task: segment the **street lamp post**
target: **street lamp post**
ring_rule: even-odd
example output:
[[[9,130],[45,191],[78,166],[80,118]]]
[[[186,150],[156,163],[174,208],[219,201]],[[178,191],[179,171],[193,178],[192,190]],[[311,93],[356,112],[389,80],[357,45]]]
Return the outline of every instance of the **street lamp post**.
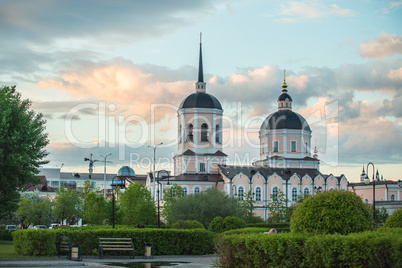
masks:
[[[367,175],[366,173],[364,181],[366,185],[369,185],[370,181],[368,174],[369,169],[369,165],[372,165],[373,169],[373,174],[372,178],[373,182],[373,214],[374,222],[376,219],[375,202],[375,178],[374,176],[375,172],[375,168],[373,163],[371,162],[370,161],[367,165]]]
[[[106,163],[113,163],[110,161],[106,161],[106,158],[112,154],[113,153],[110,153],[105,156],[99,155],[104,158],[103,163],[104,161],[104,198],[106,198]]]
[[[163,144],[163,142],[160,143],[154,146],[149,145],[148,147],[151,148],[153,148],[153,153],[154,151],[153,158],[153,195],[155,201],[155,180],[156,182],[155,173],[155,165],[156,153],[156,149],[158,146]]]
[[[158,195],[157,199],[158,205],[158,228],[160,228],[160,185],[161,187],[160,179],[163,178],[167,178],[168,180],[166,187],[167,190],[169,190],[171,186],[169,180],[170,176],[171,177],[169,172],[165,170],[160,170],[162,171],[158,171],[158,174],[156,182],[158,183],[157,195]],[[163,176],[165,175],[160,176],[161,174],[166,173],[167,175]]]
[[[114,176],[112,180],[112,185],[111,183],[112,189],[112,196],[113,194],[112,199],[112,220],[113,230],[115,227],[115,191],[116,185],[114,183],[114,179],[118,176]]]

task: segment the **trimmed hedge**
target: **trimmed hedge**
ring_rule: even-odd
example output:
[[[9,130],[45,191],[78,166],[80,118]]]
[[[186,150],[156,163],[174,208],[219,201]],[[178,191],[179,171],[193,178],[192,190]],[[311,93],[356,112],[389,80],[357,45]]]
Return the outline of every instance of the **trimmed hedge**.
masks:
[[[402,227],[402,209],[397,209],[399,210],[394,211],[392,215],[387,219],[384,225],[384,227],[388,227],[393,228],[398,227]]]
[[[16,231],[14,230],[0,229],[0,240],[4,240],[11,241],[13,240],[12,236],[12,232]]]
[[[282,223],[249,223],[248,222],[247,227],[252,227],[265,228],[286,229],[290,229],[290,223],[286,222]]]
[[[297,233],[267,234],[268,235],[252,234],[223,236],[219,238],[217,249],[218,249],[220,267],[338,267],[402,267],[402,229],[395,229],[378,232],[371,231],[346,235],[313,235]]]
[[[177,229],[140,229],[136,228],[108,229],[90,229],[73,228],[69,229],[41,230],[21,230],[14,232],[14,245],[17,252],[23,255],[48,256],[56,254],[56,237],[61,236],[66,236],[70,238],[72,242],[77,243],[80,247],[83,255],[98,255],[98,239],[102,237],[109,237],[132,238],[134,245],[136,255],[144,255],[144,243],[149,242],[153,243],[154,255],[197,255],[210,254],[214,252],[214,234],[204,229],[181,230]],[[105,255],[127,255],[127,252],[120,252],[105,252]],[[32,248],[38,248],[34,252]]]
[[[49,230],[38,230],[27,229],[23,230],[17,230],[12,233],[13,237],[13,242],[14,248],[16,252],[22,255],[29,256],[50,256],[56,254],[56,233]]]
[[[182,221],[184,220],[180,220],[172,224],[171,228],[174,229],[205,229],[205,227],[203,224],[196,220],[190,220]]]

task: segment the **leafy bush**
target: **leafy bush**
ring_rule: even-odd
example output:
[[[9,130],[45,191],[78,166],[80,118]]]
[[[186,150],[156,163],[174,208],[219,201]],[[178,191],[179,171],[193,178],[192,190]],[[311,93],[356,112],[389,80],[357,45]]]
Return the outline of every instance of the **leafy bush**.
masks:
[[[387,219],[384,225],[384,227],[394,228],[398,227],[402,227],[402,209],[397,209],[399,210],[394,211],[392,215]]]
[[[354,233],[347,235],[313,235],[297,233],[265,234],[251,234],[220,236],[217,247],[220,267],[338,267],[402,267],[402,229],[386,229],[380,232],[372,231],[360,233]]]
[[[56,254],[56,233],[49,230],[34,230],[27,229],[23,230],[18,230],[12,233],[13,237],[13,242],[14,248],[16,252],[22,255],[33,256],[51,256]]]
[[[79,245],[83,255],[97,255],[98,243],[100,237],[108,237],[132,238],[135,248],[135,255],[144,255],[144,243],[149,242],[153,243],[154,255],[197,255],[210,254],[214,252],[213,233],[206,230],[197,229],[189,230],[136,228],[130,227],[124,227],[118,229],[103,228],[90,229],[80,228],[41,230],[23,230],[15,231],[19,234],[14,237],[14,245],[18,253],[25,255],[54,255],[56,252],[56,237],[61,236],[65,236],[71,239],[71,241]],[[105,255],[127,255],[127,251],[105,252]]]
[[[246,222],[243,220],[237,217],[231,216],[229,216],[225,218],[223,224],[224,226],[224,230],[230,230],[234,229],[245,228],[246,226]]]
[[[178,221],[172,225],[172,228],[175,229],[205,229],[205,228],[203,224],[195,220],[188,220],[184,221],[180,220]]]
[[[373,229],[375,225],[373,219],[371,212],[368,206],[363,203],[362,199],[353,192],[343,191],[327,191],[308,198],[301,204],[297,206],[291,218],[290,227],[292,232],[316,233],[321,234],[332,234],[336,233],[343,234],[347,234],[355,232],[360,232]]]
[[[244,218],[246,214],[246,211],[238,200],[230,197],[225,193],[213,187],[196,194],[187,195],[176,200],[169,209],[169,221],[174,222],[181,220],[196,220],[202,223],[206,227],[208,227],[210,222],[216,217],[218,216],[222,217],[233,216]]]
[[[4,240],[11,241],[13,240],[12,236],[12,232],[16,231],[14,230],[12,230],[0,229],[0,240]]]
[[[222,217],[218,216],[219,217],[215,217],[210,223],[208,227],[208,230],[215,233],[220,233],[224,231],[224,219]]]
[[[283,222],[285,223],[248,223],[247,226],[248,227],[268,228],[284,229],[288,229],[290,228],[290,224],[287,222]]]

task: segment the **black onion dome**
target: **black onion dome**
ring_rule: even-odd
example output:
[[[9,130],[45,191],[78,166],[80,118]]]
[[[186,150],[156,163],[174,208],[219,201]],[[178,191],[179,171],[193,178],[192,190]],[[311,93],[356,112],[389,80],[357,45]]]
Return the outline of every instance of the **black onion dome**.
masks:
[[[261,126],[261,130],[268,130],[289,129],[297,129],[311,132],[309,125],[303,116],[290,110],[282,110],[274,113],[268,116],[264,121]]]
[[[281,94],[278,98],[278,101],[285,101],[287,98],[289,101],[293,101],[292,100],[291,96],[286,93]]]
[[[179,107],[179,109],[188,108],[213,108],[217,109],[222,110],[222,107],[219,101],[213,96],[207,93],[202,92],[198,92],[190,95],[182,101],[182,102]]]

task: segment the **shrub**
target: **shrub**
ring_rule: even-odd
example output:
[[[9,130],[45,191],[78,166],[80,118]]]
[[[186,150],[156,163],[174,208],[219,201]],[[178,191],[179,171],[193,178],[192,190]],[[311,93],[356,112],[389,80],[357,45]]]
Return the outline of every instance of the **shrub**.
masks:
[[[234,229],[245,228],[246,226],[246,222],[243,220],[237,217],[231,216],[229,216],[225,218],[223,224],[224,226],[224,230],[230,230]]]
[[[265,232],[269,232],[272,228],[260,228],[248,227],[250,228],[245,228],[239,229],[229,230],[222,233],[222,235],[227,235],[238,234],[236,235],[243,234],[257,234],[255,233],[261,234]],[[277,231],[279,232],[278,229]]]
[[[13,240],[12,236],[12,232],[15,232],[15,230],[12,230],[0,229],[0,240],[6,240],[11,241]]]
[[[208,227],[208,230],[215,233],[220,233],[224,231],[224,221],[222,217],[218,216],[219,217],[215,217],[210,223]]]
[[[384,227],[392,228],[401,227],[402,227],[402,209],[397,209],[399,210],[394,211],[392,215],[387,219],[384,225]]]
[[[379,232],[371,231],[346,235],[333,234],[333,235],[313,235],[297,233],[267,234],[268,235],[254,234],[232,235],[220,237],[217,247],[220,267],[338,267],[402,267],[402,229],[392,229]]]
[[[119,229],[103,228],[96,228],[91,229],[79,228],[43,230],[20,230],[13,233],[19,233],[14,238],[14,246],[18,253],[25,255],[54,255],[56,252],[56,237],[63,236],[70,238],[72,242],[79,245],[83,255],[97,255],[98,245],[98,238],[104,237],[132,238],[135,249],[135,254],[139,256],[144,255],[144,243],[149,242],[153,243],[154,255],[199,255],[210,254],[214,252],[213,233],[206,230],[198,229],[188,230],[166,229],[154,229],[140,228],[124,227]],[[105,252],[106,255],[127,255],[127,251]],[[35,247],[38,250],[34,251]]]
[[[172,228],[175,229],[205,229],[204,225],[196,220],[188,220],[184,221],[180,220],[178,221],[172,225]]]
[[[321,234],[332,234],[336,233],[343,234],[347,234],[355,232],[360,232],[373,229],[375,225],[369,207],[363,203],[362,199],[353,192],[343,191],[327,191],[308,198],[301,204],[297,206],[291,218],[290,227],[292,232],[316,233]]]
[[[12,233],[13,237],[13,242],[14,248],[16,252],[22,255],[33,256],[51,256],[56,254],[56,233],[49,230],[18,230]]]

